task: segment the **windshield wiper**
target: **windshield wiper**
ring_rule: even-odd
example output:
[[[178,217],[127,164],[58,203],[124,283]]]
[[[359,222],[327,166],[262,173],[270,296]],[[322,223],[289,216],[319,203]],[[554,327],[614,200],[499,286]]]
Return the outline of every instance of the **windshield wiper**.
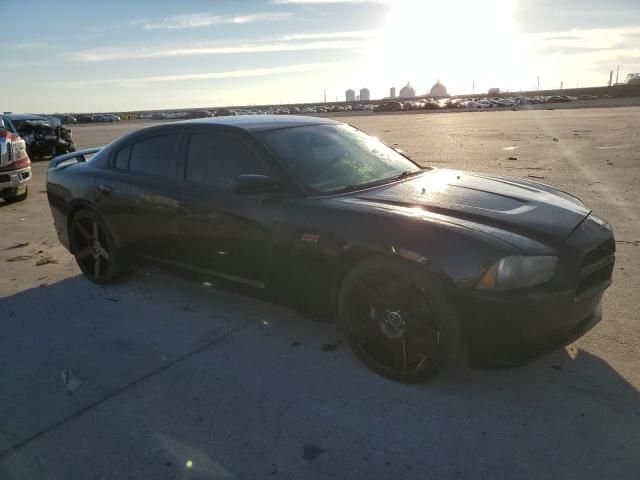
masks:
[[[370,182],[363,183],[359,184],[351,184],[341,188],[331,193],[343,193],[373,187],[411,176],[424,172],[424,169],[421,169],[413,171],[404,171],[399,174]]]

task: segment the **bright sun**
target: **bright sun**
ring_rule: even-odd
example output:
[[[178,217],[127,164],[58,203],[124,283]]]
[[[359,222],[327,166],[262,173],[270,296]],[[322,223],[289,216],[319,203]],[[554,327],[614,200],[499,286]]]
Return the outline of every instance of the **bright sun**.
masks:
[[[416,86],[419,93],[424,93],[425,88],[440,78],[445,83],[457,79],[470,82],[476,74],[480,77],[495,76],[497,81],[510,67],[509,59],[517,50],[517,26],[514,19],[516,0],[446,0],[442,1],[422,0],[399,0],[392,3],[381,33],[372,44],[368,57],[369,70],[375,72],[375,78],[381,83],[399,86],[409,80]]]

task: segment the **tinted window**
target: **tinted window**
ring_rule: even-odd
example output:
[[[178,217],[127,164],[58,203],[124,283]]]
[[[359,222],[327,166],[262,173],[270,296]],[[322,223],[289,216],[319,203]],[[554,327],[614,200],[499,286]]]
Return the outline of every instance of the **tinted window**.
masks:
[[[267,174],[265,169],[256,152],[240,138],[218,133],[192,133],[190,137],[187,158],[187,180],[200,183],[230,188],[232,179],[240,174]]]
[[[168,177],[175,177],[177,169],[178,157],[178,147],[179,135],[176,133],[160,135],[145,138],[133,144],[129,162],[129,170],[132,171]]]
[[[392,179],[401,174],[421,171],[418,166],[378,140],[363,133],[352,127],[345,125],[321,125],[275,130],[260,134],[269,147],[280,157],[298,179],[309,187],[321,192],[328,192]]]
[[[114,167],[118,169],[128,169],[129,156],[131,149],[131,145],[127,146],[122,148],[116,153],[114,161]]]

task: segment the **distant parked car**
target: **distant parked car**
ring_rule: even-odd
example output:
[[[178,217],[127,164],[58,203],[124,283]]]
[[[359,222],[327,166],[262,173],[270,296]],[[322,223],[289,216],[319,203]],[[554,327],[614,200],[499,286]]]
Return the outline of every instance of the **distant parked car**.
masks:
[[[41,158],[45,158],[75,151],[71,130],[62,126],[58,119],[54,119],[31,114],[10,114],[0,116],[5,126],[6,130],[21,137],[25,143],[28,156],[32,159]]]
[[[375,108],[374,109],[375,112],[383,112],[400,111],[404,110],[404,108],[403,103],[396,101],[391,101],[379,105]]]
[[[214,115],[210,112],[206,110],[198,110],[194,111],[186,112],[186,114],[185,118],[189,118],[193,119],[198,118],[208,118],[213,116]]]
[[[215,117],[228,116],[234,116],[238,115],[236,111],[230,109],[226,109],[222,108],[224,109],[220,109],[215,112]]]

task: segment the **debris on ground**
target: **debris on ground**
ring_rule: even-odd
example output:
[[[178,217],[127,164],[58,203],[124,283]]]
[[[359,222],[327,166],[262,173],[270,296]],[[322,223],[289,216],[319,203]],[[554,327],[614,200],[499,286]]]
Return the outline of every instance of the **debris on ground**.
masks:
[[[556,137],[553,137],[553,142],[557,142],[560,140]]]
[[[511,157],[506,158],[509,160],[517,160],[517,157],[515,157],[511,156]]]
[[[547,177],[537,175],[533,175],[532,174],[528,175],[529,178],[540,179],[544,179]]]
[[[5,260],[7,262],[11,262],[24,261],[28,260],[32,258],[32,256],[26,255],[22,255],[20,256],[12,257]]]
[[[555,364],[551,366],[552,369],[557,370],[562,370],[562,366],[557,364]]]
[[[114,298],[110,297],[105,297],[105,300],[113,302],[119,302],[119,299]]]
[[[62,380],[67,390],[68,394],[72,394],[76,392],[81,386],[82,382],[72,369],[64,369],[61,373]]]
[[[313,460],[322,454],[326,452],[326,449],[324,449],[315,445],[308,444],[303,446],[303,459],[308,461]]]
[[[337,350],[337,345],[333,344],[325,344],[322,346],[322,350],[325,351],[333,351]]]
[[[39,254],[43,253],[43,250],[39,250],[34,253],[27,255],[22,255],[6,259],[5,261],[9,262],[24,261],[28,260],[34,257]]]
[[[293,348],[301,346],[301,343],[297,341],[295,341],[291,343],[290,348]]]
[[[636,246],[640,246],[640,240],[631,241],[621,240],[615,240],[615,243],[619,243],[628,244]]]
[[[57,260],[52,257],[48,256],[40,259],[36,261],[36,266],[41,266],[49,264],[57,264],[59,260]]]
[[[2,250],[4,251],[14,249],[22,248],[27,246],[31,243],[27,241],[28,242],[19,243],[15,243],[15,244],[10,246],[3,249]]]

